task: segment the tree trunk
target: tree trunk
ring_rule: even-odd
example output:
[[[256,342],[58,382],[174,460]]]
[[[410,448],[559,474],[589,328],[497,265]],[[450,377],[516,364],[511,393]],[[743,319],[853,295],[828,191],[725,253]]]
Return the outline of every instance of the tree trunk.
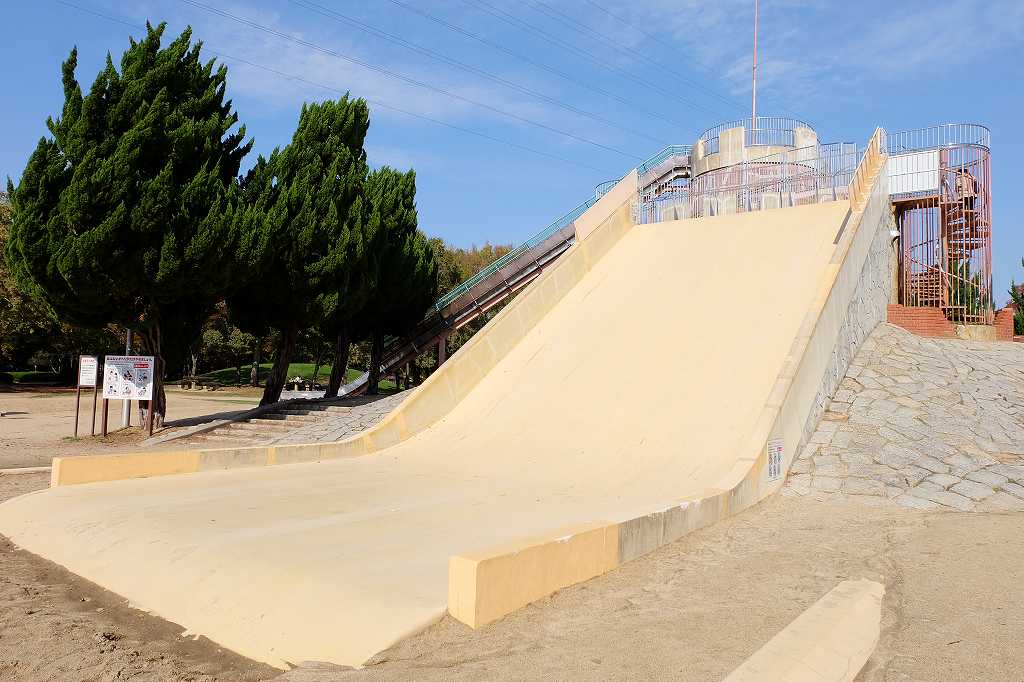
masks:
[[[411,382],[413,386],[418,386],[421,382],[421,374],[420,367],[416,358],[410,362],[410,376]]]
[[[383,355],[384,335],[382,329],[374,329],[372,336],[372,342],[370,362],[366,395],[379,395],[380,369]]]
[[[327,390],[325,397],[336,397],[341,387],[345,382],[348,366],[350,347],[350,339],[347,327],[342,327],[338,334],[336,343],[335,356]]]
[[[254,387],[258,386],[258,380],[261,351],[263,343],[263,338],[261,337],[257,339],[255,346],[252,366],[250,372],[250,384]]]
[[[260,405],[264,405],[278,402],[286,381],[290,361],[295,349],[298,333],[297,325],[291,324],[281,332],[274,364],[267,379],[264,392]]]
[[[163,379],[164,369],[164,363],[162,355],[162,337],[160,323],[156,322],[149,328],[139,333],[146,351],[154,357],[153,395],[154,399],[146,407],[153,410],[153,423],[154,429],[162,428],[166,412],[166,398]]]
[[[323,358],[324,344],[318,344],[316,357],[314,365],[314,370],[312,376],[311,381],[314,385],[317,381],[318,377]]]

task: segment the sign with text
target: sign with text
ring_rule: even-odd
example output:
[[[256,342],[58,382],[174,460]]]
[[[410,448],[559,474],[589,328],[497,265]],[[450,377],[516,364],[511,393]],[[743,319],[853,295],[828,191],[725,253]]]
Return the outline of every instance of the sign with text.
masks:
[[[775,439],[767,441],[767,475],[768,481],[774,481],[779,479],[782,474],[782,462],[784,451],[784,441],[781,439]]]
[[[105,359],[104,370],[103,399],[138,400],[152,400],[154,369],[154,356],[119,356],[107,355]]]
[[[78,386],[83,387],[95,387],[97,384],[98,358],[94,356],[86,356],[84,355],[79,357],[79,367]]]

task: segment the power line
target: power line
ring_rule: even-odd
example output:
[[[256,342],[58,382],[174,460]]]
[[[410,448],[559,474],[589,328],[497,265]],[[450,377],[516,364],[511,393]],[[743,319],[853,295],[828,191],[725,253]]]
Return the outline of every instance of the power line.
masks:
[[[503,45],[448,21],[442,18],[400,0],[389,0],[392,4],[417,14],[430,21],[514,58],[555,75],[578,86],[602,95],[649,116],[674,125],[678,122],[663,115],[640,106],[633,100],[627,99],[601,88],[580,80],[573,75],[510,49]]]
[[[648,32],[627,19],[618,14],[611,11],[594,0],[584,0],[589,4],[610,17],[632,28],[647,38],[663,45],[673,50],[678,50],[678,47],[668,42],[656,35]],[[698,60],[691,57],[686,57],[689,62],[703,69],[710,75],[716,76],[721,75],[715,70]],[[801,115],[781,105],[780,108],[783,112],[787,112],[799,118]],[[778,98],[772,97],[762,99],[769,99],[778,103]]]
[[[374,106],[380,107],[494,142],[554,160],[592,170],[611,176],[616,176],[616,172],[590,165],[478,131],[453,124],[372,99],[362,98]],[[275,75],[287,80],[298,82],[341,94],[349,94],[346,90],[320,83],[229,54],[212,46],[208,46],[210,53],[223,59],[237,62]],[[145,30],[145,26],[140,25],[75,4],[66,0],[54,0],[58,3],[95,16],[139,30]]]
[[[636,136],[645,138],[659,144],[665,144],[664,140],[619,124],[609,119],[561,101],[492,73],[404,39],[394,34],[388,33],[356,19],[308,0],[290,0],[292,3],[323,16],[368,32],[382,39],[428,57],[463,70],[522,93],[531,96],[575,114],[585,117]]]
[[[534,1],[532,4],[535,10],[581,33],[588,34],[620,53],[648,63],[673,75],[681,81],[693,87],[708,93],[729,106],[743,110],[744,106],[720,94],[657,60],[647,56],[634,49],[625,49],[618,46],[615,38],[592,28],[562,11],[542,1]]]
[[[722,114],[696,102],[665,91],[664,85],[653,82],[619,67],[607,61],[590,51],[573,45],[542,29],[482,0],[463,0],[502,21],[520,29],[540,36],[544,41],[577,55],[598,65],[603,68],[617,73],[626,78],[651,89],[651,91],[669,99],[675,99],[682,102],[690,107],[700,109],[717,117]]]
[[[450,91],[348,55],[340,52],[277,30],[259,23],[193,0],[180,0],[182,3],[193,6],[254,29],[309,48],[401,81],[457,100],[462,101],[562,136],[634,159],[643,160],[634,154],[548,125]]]
[[[58,3],[98,17],[136,29],[146,30],[146,27],[109,15],[63,0],[53,0]]]
[[[604,173],[614,173],[610,171],[536,149],[494,136],[400,108],[377,100],[364,98],[369,104],[387,109],[455,130],[555,160]],[[343,95],[349,94],[349,91],[310,80],[303,77],[281,71],[211,48],[211,52],[223,59],[237,62],[272,73],[286,79],[307,84]]]

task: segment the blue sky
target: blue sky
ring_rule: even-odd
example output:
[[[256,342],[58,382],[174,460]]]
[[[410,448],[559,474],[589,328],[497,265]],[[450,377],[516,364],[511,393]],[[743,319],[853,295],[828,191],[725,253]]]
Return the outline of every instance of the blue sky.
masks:
[[[79,81],[91,84],[108,50],[118,56],[144,21],[168,21],[171,36],[189,24],[211,54],[220,54],[229,67],[229,93],[259,153],[288,142],[302,102],[333,97],[346,90],[373,101],[367,148],[371,164],[417,169],[421,228],[458,245],[521,241],[586,198],[598,182],[617,177],[668,143],[691,143],[702,129],[749,114],[751,0],[365,0],[361,2],[322,0],[153,0],[133,3],[93,0],[38,0],[6,6],[0,32],[4,99],[0,143],[0,175],[17,177],[45,127],[45,118],[61,111],[60,65],[73,45],[79,48]],[[993,143],[995,285],[1000,304],[1011,278],[1024,281],[1021,188],[1024,170],[1012,160],[1024,158],[1023,4],[1017,0],[938,2],[814,2],[806,0],[761,0],[759,114],[795,115],[814,124],[823,140],[865,142],[876,125],[892,131],[948,122],[976,121],[991,127]],[[404,47],[365,27],[405,40]],[[304,79],[300,82],[272,74],[267,68]],[[404,76],[403,81],[366,65]]]

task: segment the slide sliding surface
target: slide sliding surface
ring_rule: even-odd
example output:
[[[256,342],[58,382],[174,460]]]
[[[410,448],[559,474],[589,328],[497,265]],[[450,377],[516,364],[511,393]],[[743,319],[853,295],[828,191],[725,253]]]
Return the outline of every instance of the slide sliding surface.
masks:
[[[279,666],[311,659],[358,666],[375,653],[444,615],[451,555],[547,532],[566,525],[629,519],[715,489],[743,452],[818,288],[849,204],[837,202],[797,208],[634,226],[525,334],[445,417],[396,445],[365,456],[327,461],[65,486],[23,496],[0,506],[0,531],[22,546],[128,598],[133,603],[249,657]]]

